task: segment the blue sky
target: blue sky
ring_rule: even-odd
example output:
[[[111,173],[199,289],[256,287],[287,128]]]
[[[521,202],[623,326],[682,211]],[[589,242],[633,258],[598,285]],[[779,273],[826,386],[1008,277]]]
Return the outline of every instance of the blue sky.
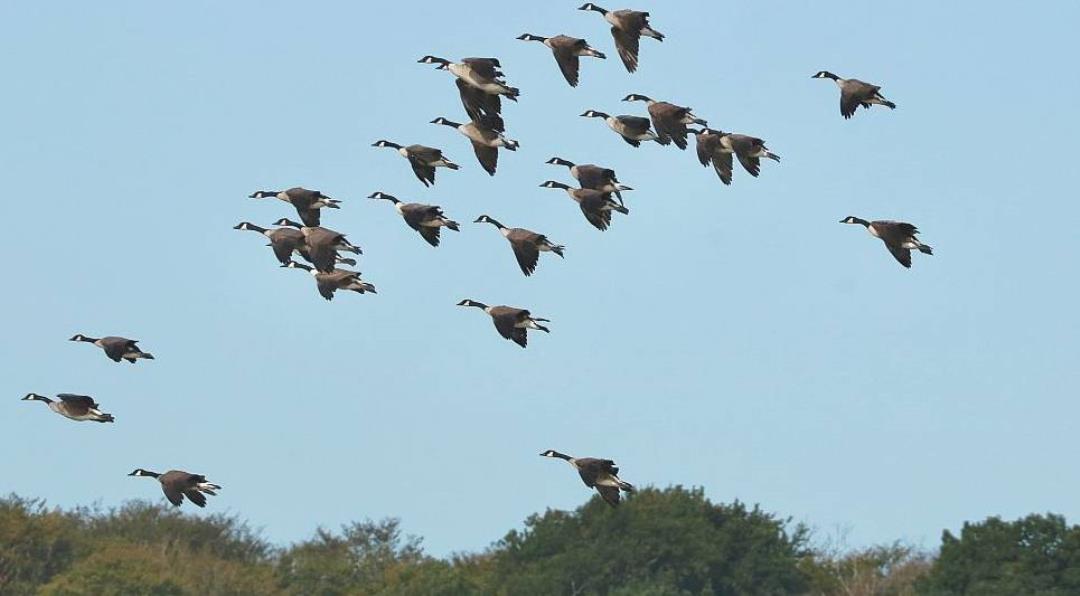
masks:
[[[196,470],[226,487],[205,512],[237,512],[280,543],[354,519],[396,516],[436,554],[484,547],[537,510],[575,507],[591,495],[566,466],[537,456],[544,448],[617,459],[624,479],[640,485],[699,485],[714,499],[751,501],[822,530],[849,526],[854,545],[902,538],[933,547],[941,531],[984,516],[1054,511],[1076,518],[1080,477],[1074,473],[1078,386],[1075,163],[1080,81],[1075,75],[1077,4],[1049,1],[1030,11],[1011,3],[915,2],[898,4],[685,2],[642,5],[667,41],[642,40],[640,72],[623,71],[604,21],[573,3],[520,2],[482,18],[488,31],[457,33],[462,3],[421,1],[365,10],[360,3],[198,3],[179,8],[141,3],[4,3],[4,130],[0,138],[9,226],[2,294],[5,475],[0,488],[65,506],[162,497],[152,482],[123,476],[135,467]],[[247,200],[250,191],[296,185],[319,189],[346,203],[323,220],[365,248],[360,268],[380,293],[322,301],[305,273],[280,269],[257,235],[230,229],[241,219],[264,225],[293,212],[281,202]],[[731,188],[674,147],[629,147],[583,109],[642,114],[645,106],[617,101],[632,91],[690,106],[714,126],[764,137],[783,163],[766,162],[757,181],[737,169]],[[503,154],[496,178],[484,175],[464,137],[429,120],[464,118],[451,77],[415,61],[428,53],[447,57],[498,56],[522,100],[503,109],[517,154]],[[566,195],[538,187],[546,179],[569,181],[566,170],[543,164],[551,156],[612,166],[635,191],[625,197],[632,212],[603,234],[590,227]],[[864,230],[836,223],[846,215],[913,221],[937,252],[904,271]],[[469,223],[482,213],[545,233],[568,247],[565,261],[545,255],[535,276],[522,277],[505,242],[490,227]],[[453,305],[462,298],[526,307],[553,320],[551,335],[534,336],[527,351],[499,338],[485,314]],[[463,226],[432,250],[384,203],[363,198],[375,190],[441,206]],[[369,147],[378,138],[441,147],[464,167],[426,190],[392,152]],[[514,39],[523,32],[582,36],[611,58],[583,61],[581,87],[568,88],[546,48]],[[19,398],[30,391],[91,393],[118,419],[113,426],[71,423]],[[863,111],[844,122],[833,83],[809,79],[820,68],[878,83],[899,109]],[[115,365],[94,348],[64,341],[75,333],[134,336],[157,361]]]

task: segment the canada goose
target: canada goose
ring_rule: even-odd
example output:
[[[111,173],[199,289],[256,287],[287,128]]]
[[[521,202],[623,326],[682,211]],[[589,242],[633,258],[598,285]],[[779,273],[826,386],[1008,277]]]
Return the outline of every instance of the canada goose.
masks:
[[[668,102],[656,101],[646,96],[638,94],[629,94],[621,101],[645,101],[654,128],[658,137],[657,141],[662,145],[668,145],[673,141],[679,149],[685,150],[687,145],[688,125],[696,124],[707,125],[706,121],[694,115],[691,108],[679,106]]]
[[[586,40],[562,35],[547,38],[526,33],[516,39],[527,41],[538,41],[550,48],[564,77],[571,87],[577,87],[579,80],[579,57],[585,56],[606,59],[603,53],[589,46]]]
[[[456,83],[463,105],[470,118],[477,119],[482,115],[501,115],[501,95],[515,102],[520,93],[519,89],[506,85],[498,58],[464,58],[458,64],[445,59],[429,55],[418,60],[419,63],[435,64],[437,70],[446,70],[456,77]]]
[[[732,154],[736,157],[745,170],[754,177],[758,177],[760,173],[760,159],[764,157],[779,162],[781,157],[767,149],[762,139],[745,135],[705,128],[700,130],[688,130],[697,136],[697,154],[702,166],[707,166],[711,162],[724,185],[730,185],[732,178]]]
[[[265,236],[270,240],[270,244],[277,259],[281,264],[288,264],[294,252],[300,254],[305,260],[312,261],[309,249],[305,242],[304,236],[300,230],[289,227],[282,227],[274,229],[267,229],[245,221],[236,225],[233,229],[254,231]],[[335,255],[335,263],[351,265],[356,265],[356,260]]]
[[[611,212],[615,211],[626,215],[630,211],[624,206],[611,199],[611,193],[585,188],[573,188],[563,183],[549,180],[540,185],[544,188],[551,188],[564,190],[572,199],[578,203],[581,210],[588,222],[599,230],[604,231],[611,225]]]
[[[379,140],[372,146],[396,149],[400,155],[408,160],[417,178],[426,186],[432,186],[435,182],[435,168],[444,167],[453,170],[459,170],[460,166],[452,162],[449,158],[445,157],[440,149],[433,148],[415,144],[404,147],[398,144],[384,140]]]
[[[206,501],[204,494],[216,496],[216,491],[221,490],[221,486],[208,482],[205,476],[176,470],[171,470],[161,474],[143,469],[137,468],[127,476],[148,477],[156,478],[160,482],[163,492],[168,500],[176,507],[181,506],[184,497],[200,508],[205,507]]]
[[[881,239],[889,251],[901,265],[907,268],[911,268],[911,249],[916,249],[925,254],[932,255],[932,247],[924,244],[917,239],[918,229],[910,223],[884,220],[870,222],[854,216],[849,216],[839,222],[846,224],[859,224],[864,226],[872,236]]]
[[[506,306],[491,306],[469,299],[464,299],[457,304],[458,306],[475,307],[480,308],[490,315],[499,334],[506,339],[511,340],[523,348],[527,347],[527,329],[533,329],[550,333],[548,328],[539,323],[544,322],[550,322],[548,319],[533,317],[529,311],[524,309]]]
[[[454,231],[459,231],[459,224],[452,220],[448,219],[438,206],[415,203],[403,203],[395,197],[378,190],[367,198],[389,200],[394,206],[396,210],[403,218],[409,227],[417,231],[430,245],[437,247],[440,242],[440,227],[446,227]]]
[[[333,199],[316,190],[310,190],[300,187],[296,187],[283,191],[257,191],[251,194],[249,198],[261,199],[266,198],[277,198],[293,205],[305,225],[316,226],[320,225],[320,209],[325,208],[339,209],[341,201]]]
[[[612,506],[617,506],[620,502],[620,490],[629,493],[634,492],[634,487],[629,483],[620,480],[617,476],[619,469],[612,460],[587,457],[583,458],[575,458],[553,450],[547,450],[539,455],[546,457],[563,459],[576,469],[586,486],[596,489],[605,502]]]
[[[143,351],[136,345],[138,341],[116,336],[109,336],[98,339],[86,336],[82,334],[76,334],[68,340],[91,343],[103,349],[107,357],[116,362],[123,360],[133,363],[138,359],[154,359],[154,355]]]
[[[327,228],[304,226],[286,218],[282,218],[273,224],[280,226],[291,226],[299,229],[304,239],[304,255],[315,267],[318,271],[329,272],[333,270],[336,262],[356,262],[351,259],[343,260],[338,255],[339,251],[349,252],[355,254],[363,254],[361,248],[351,243],[346,239],[345,234]]]
[[[57,395],[60,401],[54,401],[47,397],[34,393],[29,393],[21,400],[38,401],[45,402],[52,411],[67,418],[78,421],[114,422],[113,415],[101,412],[99,404],[90,396],[63,393]]]
[[[563,258],[565,246],[553,244],[546,236],[529,230],[520,228],[508,228],[487,215],[481,215],[473,223],[489,223],[495,226],[504,237],[510,242],[517,261],[524,275],[529,276],[535,271],[537,265],[540,252],[552,252]]]
[[[646,12],[627,10],[608,11],[592,3],[586,3],[578,9],[599,12],[607,22],[612,25],[611,30],[619,55],[627,71],[632,73],[636,71],[638,64],[639,44],[640,36],[644,35],[662,42],[665,36],[651,27],[648,19],[650,14]]]
[[[820,71],[810,78],[826,78],[831,79],[837,84],[841,91],[840,110],[843,117],[848,120],[853,116],[860,105],[868,110],[874,104],[884,106],[893,109],[897,108],[896,104],[886,99],[880,92],[880,86],[873,85],[856,79],[843,79],[828,71]]]
[[[576,164],[558,157],[554,157],[545,162],[549,164],[566,166],[570,169],[570,173],[579,183],[582,187],[613,193],[622,204],[621,191],[632,191],[631,187],[620,184],[614,170],[590,164]]]
[[[617,133],[629,144],[639,148],[641,141],[659,141],[658,136],[650,130],[650,122],[648,118],[627,115],[613,116],[594,110],[587,110],[580,117],[602,118],[611,129]]]
[[[483,116],[479,119],[471,121],[467,124],[462,124],[440,117],[435,119],[430,123],[448,126],[456,129],[470,140],[477,158],[484,170],[492,176],[496,173],[498,158],[498,148],[503,147],[510,151],[516,151],[519,146],[518,142],[507,138],[500,133],[501,119],[497,122],[488,116]]]
[[[335,291],[340,290],[353,291],[359,293],[377,293],[374,286],[360,279],[361,272],[338,269],[334,269],[329,272],[322,272],[310,266],[291,261],[281,267],[300,269],[309,272],[316,280],[318,292],[328,301],[332,301]]]

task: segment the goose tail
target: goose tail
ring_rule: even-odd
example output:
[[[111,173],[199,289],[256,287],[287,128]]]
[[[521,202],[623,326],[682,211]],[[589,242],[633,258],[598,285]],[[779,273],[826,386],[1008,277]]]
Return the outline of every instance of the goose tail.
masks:
[[[458,222],[451,220],[444,220],[444,226],[451,230],[455,231],[459,231],[459,226]]]
[[[933,250],[931,246],[923,244],[918,245],[918,250],[923,253],[929,255],[933,255]]]

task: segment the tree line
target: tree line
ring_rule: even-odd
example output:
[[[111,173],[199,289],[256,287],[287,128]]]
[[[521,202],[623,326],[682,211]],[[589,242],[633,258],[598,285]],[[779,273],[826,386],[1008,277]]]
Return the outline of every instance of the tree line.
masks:
[[[944,530],[938,551],[929,554],[900,542],[856,550],[816,545],[807,526],[742,503],[712,503],[699,488],[643,489],[616,510],[595,497],[574,511],[549,510],[529,517],[521,530],[514,530],[482,552],[439,558],[426,555],[419,538],[402,534],[397,519],[353,522],[335,531],[320,529],[304,541],[281,547],[270,544],[238,517],[220,514],[195,517],[161,505],[135,501],[112,510],[50,508],[40,501],[14,496],[0,499],[0,594],[155,596],[192,595],[270,595],[447,596],[469,595],[544,596],[835,595],[839,596],[904,595],[1033,595],[1060,596],[1080,594],[1080,528],[1053,514],[1035,514],[1012,522],[994,518],[966,524],[957,535]]]

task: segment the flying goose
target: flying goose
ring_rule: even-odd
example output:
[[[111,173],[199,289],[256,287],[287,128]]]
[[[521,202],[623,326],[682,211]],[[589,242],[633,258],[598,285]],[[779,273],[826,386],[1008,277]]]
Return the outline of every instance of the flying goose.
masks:
[[[130,363],[135,363],[137,359],[154,359],[153,355],[140,349],[137,345],[138,341],[116,336],[107,336],[99,339],[86,336],[82,334],[76,334],[68,341],[88,342],[103,349],[107,357],[116,362],[126,360]]]
[[[516,151],[519,146],[518,142],[507,138],[501,134],[502,123],[501,118],[483,116],[466,124],[462,124],[451,121],[443,117],[438,117],[430,123],[448,126],[456,129],[470,140],[477,158],[484,170],[492,176],[496,173],[498,158],[498,148],[503,147],[510,151]]]
[[[629,214],[629,209],[611,199],[611,193],[585,188],[573,188],[563,183],[549,180],[540,185],[544,188],[551,188],[564,190],[572,199],[578,203],[581,210],[588,222],[599,230],[604,231],[611,225],[611,212],[616,211],[623,214]]]
[[[113,415],[101,412],[99,404],[90,396],[63,393],[57,395],[60,401],[54,401],[47,397],[34,393],[29,393],[21,400],[36,401],[41,401],[47,404],[52,411],[67,418],[78,421],[114,422]]]
[[[651,27],[648,19],[650,15],[646,12],[627,10],[608,11],[592,3],[587,3],[578,8],[580,10],[595,11],[600,13],[608,23],[612,25],[611,30],[619,55],[628,72],[635,72],[638,65],[639,41],[642,34],[662,42],[665,36]]]
[[[586,40],[562,35],[547,38],[526,33],[518,37],[519,40],[540,42],[551,49],[557,63],[564,77],[571,87],[577,87],[579,80],[579,57],[585,56],[606,59],[603,53],[589,46]]]
[[[576,469],[586,486],[596,489],[605,502],[614,507],[620,503],[620,490],[630,494],[634,491],[634,487],[629,483],[620,480],[617,476],[619,469],[612,460],[587,457],[583,458],[575,458],[553,450],[547,450],[539,455],[546,457],[563,459]]]
[[[333,270],[335,263],[353,261],[350,259],[346,261],[341,260],[338,254],[339,251],[349,252],[355,254],[363,254],[361,249],[347,240],[344,234],[327,228],[304,226],[286,218],[282,218],[273,224],[279,226],[291,226],[299,229],[303,237],[306,254],[305,258],[311,262],[319,272],[329,272]],[[287,265],[288,261],[282,264]]]
[[[437,247],[440,242],[440,228],[446,227],[454,231],[459,231],[459,224],[447,218],[439,206],[416,203],[404,203],[391,195],[378,191],[367,197],[371,199],[382,199],[390,201],[409,227],[417,231],[430,245]]]
[[[659,141],[658,137],[650,128],[650,122],[648,118],[627,115],[613,116],[594,110],[587,110],[580,117],[602,118],[611,129],[617,133],[629,144],[639,148],[641,141]]]
[[[377,293],[374,286],[360,279],[361,272],[338,269],[334,269],[329,272],[322,272],[310,266],[291,261],[281,267],[299,269],[307,271],[313,276],[316,282],[318,291],[327,301],[332,301],[335,291],[340,290],[353,291],[359,293]]]
[[[501,96],[516,102],[520,93],[519,89],[507,85],[498,58],[464,58],[458,64],[445,59],[429,55],[418,59],[418,63],[435,64],[437,70],[446,70],[456,77],[456,83],[463,105],[470,118],[477,119],[482,115],[492,116],[501,114]]]
[[[549,329],[539,323],[550,322],[548,319],[533,317],[529,311],[524,309],[506,306],[491,306],[469,299],[465,299],[456,304],[460,306],[481,308],[492,318],[495,328],[503,338],[511,340],[523,348],[527,347],[527,329],[533,329],[549,333]]]
[[[444,167],[453,170],[457,170],[461,167],[454,163],[448,158],[444,156],[441,150],[416,144],[404,147],[398,144],[385,140],[380,140],[371,145],[375,147],[393,148],[397,150],[400,155],[408,160],[417,178],[426,186],[432,186],[435,182],[435,168]]]
[[[265,236],[270,240],[270,244],[277,259],[281,264],[287,264],[291,259],[293,252],[297,253],[307,261],[312,262],[310,250],[306,244],[304,236],[300,230],[289,227],[281,227],[273,229],[267,229],[245,221],[236,225],[233,229],[254,231]],[[345,264],[355,266],[356,260],[342,257],[335,252],[335,263]],[[299,223],[295,225],[301,227]]]
[[[315,226],[320,225],[320,209],[325,208],[339,209],[341,201],[333,199],[316,190],[310,190],[300,187],[296,187],[283,191],[257,191],[251,194],[249,198],[261,199],[266,198],[277,198],[294,206],[304,225]]]
[[[856,79],[843,79],[828,71],[820,71],[810,78],[826,78],[831,79],[837,84],[841,91],[840,110],[843,117],[848,120],[853,116],[860,105],[868,110],[872,105],[881,105],[893,109],[897,108],[896,104],[886,99],[880,92],[880,86],[873,85]]]
[[[171,470],[161,474],[143,469],[137,468],[127,476],[148,477],[156,478],[160,482],[164,495],[176,507],[181,506],[184,497],[200,508],[205,507],[206,501],[204,494],[216,496],[216,491],[221,490],[221,486],[208,482],[205,476],[176,470]]]
[[[639,94],[629,94],[621,101],[645,101],[654,128],[658,137],[657,141],[662,145],[668,145],[673,141],[679,149],[685,150],[687,145],[688,125],[696,124],[707,125],[706,121],[694,115],[691,108],[679,106],[668,102],[656,101],[646,96]]]
[[[708,128],[687,130],[697,136],[697,156],[702,165],[707,166],[711,163],[724,184],[730,186],[732,178],[733,155],[737,158],[745,170],[754,177],[758,177],[760,173],[760,159],[764,157],[779,162],[781,157],[767,149],[762,139],[745,135],[725,132]]]
[[[489,223],[495,226],[499,231],[510,243],[518,263],[524,275],[529,276],[535,271],[538,261],[540,252],[552,252],[563,258],[565,246],[553,244],[546,236],[529,230],[520,228],[508,228],[499,222],[486,215],[481,215],[473,223]]]
[[[859,224],[864,226],[871,235],[882,240],[886,247],[899,263],[906,268],[911,268],[911,249],[916,249],[925,254],[932,255],[932,247],[924,244],[917,239],[918,229],[910,223],[885,220],[874,221],[870,222],[854,216],[849,216],[839,222],[846,224]]]
[[[570,169],[570,173],[579,183],[582,187],[612,193],[619,199],[620,205],[622,202],[621,191],[632,191],[631,187],[620,184],[613,169],[590,164],[577,164],[558,157],[554,157],[545,162],[549,164],[566,166]]]

